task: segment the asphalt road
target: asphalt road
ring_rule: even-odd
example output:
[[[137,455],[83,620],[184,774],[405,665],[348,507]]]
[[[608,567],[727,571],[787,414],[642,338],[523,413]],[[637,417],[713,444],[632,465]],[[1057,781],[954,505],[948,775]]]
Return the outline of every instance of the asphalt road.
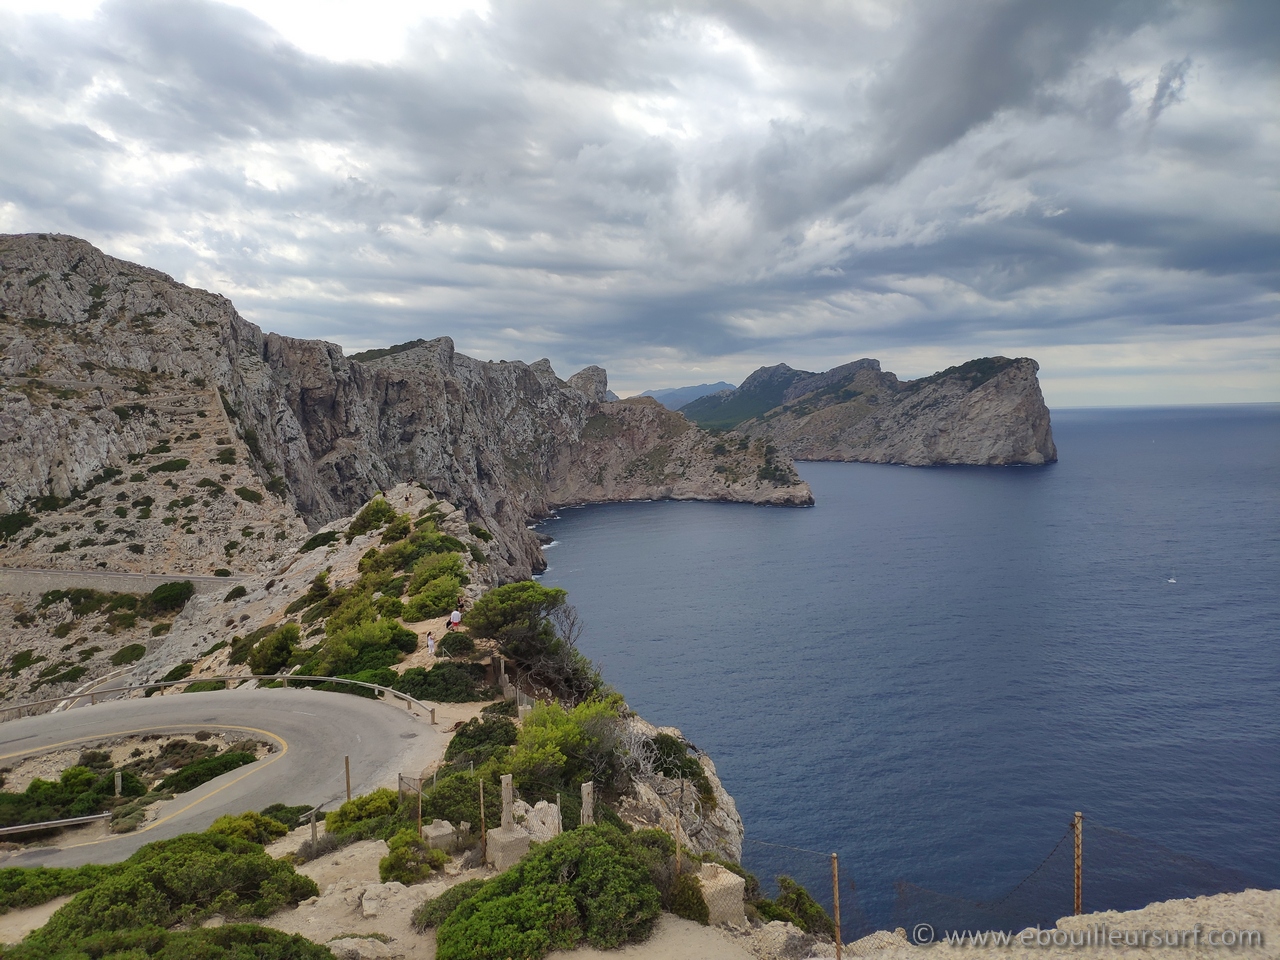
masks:
[[[398,772],[418,776],[424,767],[442,756],[448,735],[395,705],[345,694],[296,689],[207,692],[121,701],[0,723],[0,767],[28,755],[128,734],[235,730],[276,745],[275,752],[160,805],[160,818],[133,833],[103,837],[95,826],[85,835],[64,839],[65,846],[27,849],[0,860],[0,866],[70,866],[121,861],[146,843],[204,829],[220,815],[261,809],[275,802],[335,807],[346,797],[344,757],[350,756],[352,795],[363,794],[379,786],[395,786]]]

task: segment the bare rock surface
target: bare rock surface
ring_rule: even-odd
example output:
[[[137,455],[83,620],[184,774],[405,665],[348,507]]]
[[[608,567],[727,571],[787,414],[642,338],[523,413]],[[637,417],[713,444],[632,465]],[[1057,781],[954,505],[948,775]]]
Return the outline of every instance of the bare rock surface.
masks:
[[[1038,364],[1030,358],[981,358],[913,381],[899,381],[894,374],[881,371],[878,360],[864,359],[821,373],[794,370],[784,364],[755,371],[738,389],[703,398],[681,409],[694,420],[710,426],[737,428],[749,436],[765,440],[793,459],[875,462],[914,465],[960,464],[975,465],[1040,465],[1058,459],[1047,408],[1037,379]]]
[[[715,452],[725,445],[659,406],[609,401],[605,371],[590,366],[563,382],[547,362],[483,362],[456,353],[448,337],[346,358],[335,344],[270,335],[242,319],[227,299],[180,284],[160,272],[112,258],[73,237],[34,234],[0,237],[0,476],[0,514],[9,514],[0,565],[106,565],[114,569],[208,572],[207,566],[257,572],[280,558],[279,543],[298,539],[301,519],[313,529],[354,511],[377,491],[407,480],[421,483],[495,535],[486,552],[501,579],[522,578],[545,565],[527,522],[573,502],[663,497],[796,504],[813,502],[790,463],[751,449]]]

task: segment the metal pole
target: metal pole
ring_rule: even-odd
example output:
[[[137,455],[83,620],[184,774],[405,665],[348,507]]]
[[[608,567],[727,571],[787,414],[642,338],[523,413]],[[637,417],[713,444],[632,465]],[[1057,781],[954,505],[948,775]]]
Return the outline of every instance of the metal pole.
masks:
[[[1080,916],[1083,912],[1082,907],[1082,838],[1083,816],[1082,812],[1075,812],[1073,823],[1074,841],[1074,915]]]
[[[835,950],[836,960],[842,960],[842,942],[840,912],[839,889],[838,855],[833,852],[831,858],[833,893],[833,904],[835,935]]]
[[[346,798],[349,802],[351,799],[351,789],[350,768],[349,755],[344,757],[346,784]]]

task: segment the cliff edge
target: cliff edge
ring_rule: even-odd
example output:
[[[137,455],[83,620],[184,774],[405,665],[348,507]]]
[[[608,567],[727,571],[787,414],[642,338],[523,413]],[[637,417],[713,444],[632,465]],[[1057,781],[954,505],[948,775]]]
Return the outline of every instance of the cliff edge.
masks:
[[[375,493],[402,481],[416,482],[459,506],[494,538],[486,547],[494,581],[524,578],[545,565],[528,522],[570,502],[666,497],[806,506],[813,498],[791,464],[756,445],[728,446],[653,402],[610,401],[605,371],[593,365],[562,381],[547,362],[484,362],[457,353],[448,337],[345,357],[337,345],[265,333],[239,316],[228,299],[178,283],[161,272],[113,258],[74,237],[36,234],[0,237],[0,473],[6,480],[0,488],[0,563],[12,566],[106,566],[112,569],[208,573],[206,535],[225,539],[226,566],[233,571],[267,570],[276,559],[270,544],[294,536],[290,523],[300,516],[312,529],[351,513]],[[66,517],[106,491],[119,503],[116,521]],[[217,514],[220,527],[206,532],[205,518]]]
[[[1030,358],[979,358],[923,378],[903,382],[872,359],[862,359],[819,374],[795,370],[784,364],[757,370],[738,389],[704,397],[682,408],[684,414],[706,428],[736,430],[771,442],[783,454],[797,460],[828,460],[930,465],[1040,465],[1057,460],[1050,419],[1037,378],[1038,364]]]

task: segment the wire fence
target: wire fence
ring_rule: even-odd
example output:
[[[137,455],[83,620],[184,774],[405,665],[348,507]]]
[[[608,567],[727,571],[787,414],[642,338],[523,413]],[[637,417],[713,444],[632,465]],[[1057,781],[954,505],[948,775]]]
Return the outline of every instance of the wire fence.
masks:
[[[1042,853],[1025,876],[999,895],[983,898],[967,895],[962,889],[937,890],[901,879],[894,883],[889,916],[880,911],[873,921],[864,909],[864,891],[857,883],[857,863],[841,855],[839,889],[842,937],[847,944],[886,928],[901,928],[909,940],[920,925],[928,925],[932,936],[940,937],[951,931],[999,930],[1017,932],[1032,927],[1052,927],[1057,920],[1074,912],[1077,877],[1074,831],[1069,823],[1057,842]],[[1085,818],[1082,824],[1080,878],[1083,913],[1135,910],[1154,902],[1238,892],[1261,884],[1241,871],[1224,867]],[[764,874],[760,864],[766,864],[769,876],[760,876],[763,883],[782,873],[800,882],[830,912],[834,903],[829,852],[747,837],[744,849],[744,864]],[[887,891],[876,891],[875,902],[884,905]],[[885,945],[868,942],[868,951]]]

